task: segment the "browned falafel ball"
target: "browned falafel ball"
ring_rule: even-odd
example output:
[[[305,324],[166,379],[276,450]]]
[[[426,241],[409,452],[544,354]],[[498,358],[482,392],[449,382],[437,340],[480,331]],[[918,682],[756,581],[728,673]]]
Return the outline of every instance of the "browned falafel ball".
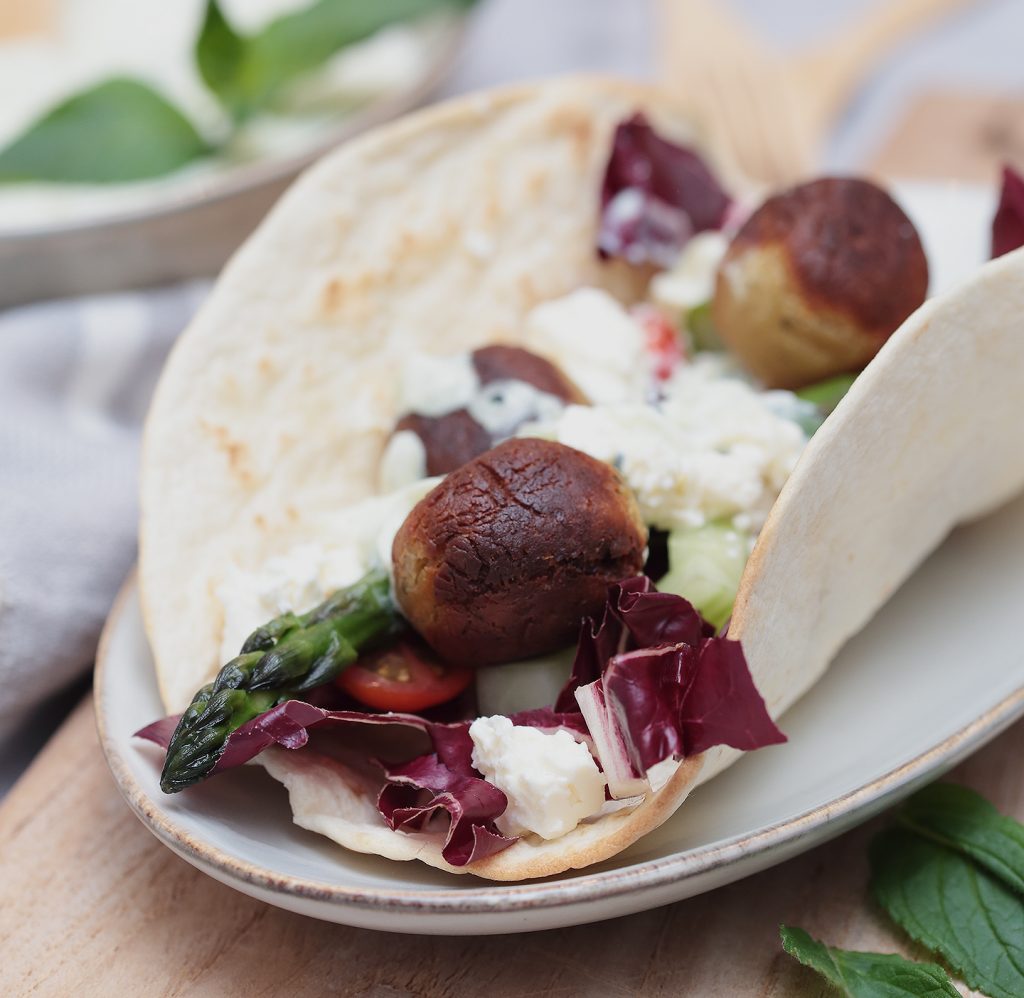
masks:
[[[924,301],[928,283],[927,259],[914,225],[888,193],[868,181],[855,178],[823,178],[785,190],[767,199],[749,218],[732,241],[718,271],[712,317],[722,339],[749,371],[770,387],[798,388],[837,374],[858,371],[872,359],[892,332]]]
[[[555,442],[528,438],[507,440],[451,473],[413,508],[396,535],[392,551],[396,598],[410,623],[445,660],[475,667],[527,658],[560,649],[576,639],[583,617],[601,612],[610,584],[641,572],[647,535],[635,498],[614,468],[581,452]]]

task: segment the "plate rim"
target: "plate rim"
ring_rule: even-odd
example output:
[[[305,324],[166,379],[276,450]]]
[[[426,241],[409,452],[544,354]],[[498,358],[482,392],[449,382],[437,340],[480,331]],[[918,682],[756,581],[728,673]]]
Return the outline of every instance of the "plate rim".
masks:
[[[113,637],[123,625],[127,607],[138,586],[134,567],[121,587],[105,623],[97,651],[94,680],[94,710],[100,745],[119,791],[139,819],[161,842],[209,874],[206,865],[249,887],[335,906],[413,915],[509,914],[536,909],[554,909],[597,902],[708,874],[741,860],[754,860],[832,825],[838,835],[852,822],[846,820],[875,804],[875,811],[947,764],[951,767],[1024,715],[1024,685],[1011,692],[982,714],[935,745],[880,776],[822,804],[784,820],[707,846],[678,852],[660,858],[572,878],[503,884],[482,880],[474,887],[387,888],[363,887],[354,888],[278,872],[240,858],[199,838],[166,815],[136,780],[106,722],[107,680]]]

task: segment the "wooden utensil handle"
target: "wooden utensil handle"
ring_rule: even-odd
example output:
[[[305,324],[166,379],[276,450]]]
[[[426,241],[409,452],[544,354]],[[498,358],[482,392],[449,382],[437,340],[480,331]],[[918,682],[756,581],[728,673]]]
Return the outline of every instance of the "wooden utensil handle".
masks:
[[[864,79],[877,62],[901,42],[944,17],[978,1],[976,0],[880,0],[876,4],[844,26],[833,40],[813,47],[811,52],[796,59],[794,68],[799,75],[808,99],[810,112],[821,127],[832,121],[852,92]]]

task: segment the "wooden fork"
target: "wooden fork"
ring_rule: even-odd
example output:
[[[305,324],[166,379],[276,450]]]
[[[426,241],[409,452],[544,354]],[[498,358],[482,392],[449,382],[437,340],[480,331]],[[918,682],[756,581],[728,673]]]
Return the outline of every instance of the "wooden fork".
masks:
[[[751,179],[775,186],[795,181],[815,170],[823,141],[838,112],[877,61],[896,44],[936,19],[975,0],[881,0],[830,40],[799,56],[785,58],[767,45],[721,0],[661,0],[657,55],[662,78],[667,86],[701,110],[713,134],[728,148],[738,165]]]

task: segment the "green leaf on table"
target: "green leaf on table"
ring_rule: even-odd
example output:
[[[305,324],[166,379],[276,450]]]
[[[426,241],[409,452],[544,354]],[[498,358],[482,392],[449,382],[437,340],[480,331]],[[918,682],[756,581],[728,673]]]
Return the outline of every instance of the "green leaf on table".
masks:
[[[364,40],[388,25],[411,20],[446,9],[466,9],[476,0],[316,0],[308,7],[276,18],[252,36],[241,36],[228,24],[216,0],[208,0],[206,14],[196,47],[200,71],[206,83],[237,119],[242,119],[271,103],[284,86],[321,65],[343,48]]]
[[[897,813],[897,820],[904,827],[966,854],[1013,889],[1024,894],[1024,824],[1002,814],[987,800],[968,788],[950,783],[935,783],[910,798]]]
[[[943,957],[970,986],[995,998],[1020,998],[1024,993],[1024,899],[996,877],[952,849],[902,828],[891,828],[879,834],[871,844],[872,888],[879,903],[910,937]]]
[[[39,181],[94,183],[116,183],[147,179],[169,173],[211,151],[209,145],[182,114],[162,96],[143,83],[128,78],[115,78],[97,85],[57,105],[0,153],[0,182]]]
[[[959,998],[959,994],[953,986],[944,970],[936,964],[912,962],[896,954],[883,954],[842,950],[829,947],[814,938],[801,928],[782,925],[780,929],[784,950],[802,964],[816,971],[837,988],[853,998]]]

